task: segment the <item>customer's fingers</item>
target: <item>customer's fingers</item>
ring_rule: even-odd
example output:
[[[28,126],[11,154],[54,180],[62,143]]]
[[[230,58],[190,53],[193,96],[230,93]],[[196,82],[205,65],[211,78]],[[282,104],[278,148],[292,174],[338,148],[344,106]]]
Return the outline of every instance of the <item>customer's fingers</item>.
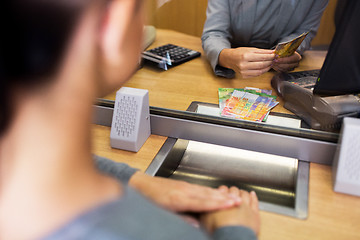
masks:
[[[184,221],[193,226],[197,228],[201,227],[200,226],[199,220],[193,216],[184,214],[179,214],[179,215]]]
[[[228,193],[229,189],[227,186],[223,185],[222,185],[218,187],[218,190],[224,193]]]
[[[243,204],[251,205],[250,204],[251,200],[250,199],[250,194],[248,192],[244,190],[240,190],[240,194]]]
[[[232,196],[240,196],[240,191],[237,187],[231,186],[233,187],[230,187],[229,191]]]
[[[210,211],[227,208],[239,205],[241,201],[241,197],[238,195],[231,194],[230,191],[222,191],[218,189],[214,189],[206,187],[195,185],[188,185],[188,187],[182,191],[174,194],[172,199],[178,199],[178,204],[182,203],[184,207],[187,207],[187,211],[192,211],[196,212],[203,211]]]
[[[218,186],[218,191],[219,191],[225,194],[229,194],[228,195],[231,199],[235,201],[234,205],[240,205],[242,201],[239,193],[239,189],[235,187],[228,188],[228,187],[223,185],[219,187]]]
[[[250,194],[251,203],[250,205],[253,210],[258,211],[259,209],[259,205],[258,198],[255,192],[256,191],[251,191]]]

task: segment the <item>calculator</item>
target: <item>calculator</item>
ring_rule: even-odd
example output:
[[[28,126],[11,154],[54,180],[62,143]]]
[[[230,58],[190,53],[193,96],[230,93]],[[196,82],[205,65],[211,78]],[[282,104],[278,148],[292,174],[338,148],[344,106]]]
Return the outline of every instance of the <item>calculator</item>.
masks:
[[[170,67],[178,65],[200,56],[201,54],[200,52],[183,47],[172,44],[167,44],[143,52],[142,57],[145,63],[149,63],[154,64],[158,67],[162,69],[166,70]]]

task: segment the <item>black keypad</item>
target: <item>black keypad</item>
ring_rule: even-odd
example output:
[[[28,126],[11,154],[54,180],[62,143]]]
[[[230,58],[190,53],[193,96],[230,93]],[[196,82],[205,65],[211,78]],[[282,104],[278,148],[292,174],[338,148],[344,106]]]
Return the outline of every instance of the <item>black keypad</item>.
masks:
[[[144,60],[159,64],[161,62],[165,62],[168,60],[167,58],[169,54],[171,65],[167,64],[168,67],[175,66],[188,61],[192,59],[200,56],[201,54],[200,52],[183,47],[172,44],[167,44],[165,45],[151,49],[142,53],[142,56]]]

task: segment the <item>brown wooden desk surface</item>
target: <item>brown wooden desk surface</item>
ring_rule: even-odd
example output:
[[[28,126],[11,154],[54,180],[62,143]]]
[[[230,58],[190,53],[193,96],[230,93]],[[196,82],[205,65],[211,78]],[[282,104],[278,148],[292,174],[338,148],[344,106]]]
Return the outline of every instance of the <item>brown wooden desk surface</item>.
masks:
[[[302,220],[262,211],[261,216],[262,221],[260,239],[356,239],[360,239],[360,198],[332,192],[331,167],[323,165],[311,163],[310,168],[309,197],[309,215],[307,220]],[[244,80],[238,76],[234,79],[227,79],[215,77],[203,53],[201,57],[166,71],[163,71],[148,67],[144,67],[136,73],[126,86],[138,88],[149,89],[150,106],[182,110],[186,110],[192,101],[199,101],[213,103],[218,103],[217,88],[222,87],[254,87],[270,89],[270,80],[275,73],[273,72],[266,73],[259,77]],[[124,162],[143,171],[144,172],[166,139],[165,137],[153,135],[149,138],[138,153],[127,152],[111,148],[109,142],[110,129],[108,127],[93,125],[93,143],[94,153],[120,162]],[[202,52],[200,38],[166,30],[157,30],[157,39],[151,47],[171,43],[190,48]],[[312,51],[305,54],[300,66],[295,70],[307,70],[320,68],[326,53],[319,51]],[[281,106],[283,102],[279,99],[281,104],[273,110],[280,112],[289,112]],[[110,94],[106,99],[114,99],[115,94]]]

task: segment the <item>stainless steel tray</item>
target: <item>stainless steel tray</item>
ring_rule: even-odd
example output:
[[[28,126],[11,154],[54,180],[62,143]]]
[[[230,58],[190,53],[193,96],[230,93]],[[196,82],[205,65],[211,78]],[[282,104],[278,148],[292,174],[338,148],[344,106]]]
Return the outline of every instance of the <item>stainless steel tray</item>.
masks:
[[[285,157],[211,144],[172,138],[168,138],[146,171],[148,175],[165,177],[182,180],[193,183],[213,187],[215,188],[221,185],[234,186],[250,191],[253,190],[257,193],[260,201],[260,209],[303,219],[307,218],[308,199],[309,163],[292,158]]]

